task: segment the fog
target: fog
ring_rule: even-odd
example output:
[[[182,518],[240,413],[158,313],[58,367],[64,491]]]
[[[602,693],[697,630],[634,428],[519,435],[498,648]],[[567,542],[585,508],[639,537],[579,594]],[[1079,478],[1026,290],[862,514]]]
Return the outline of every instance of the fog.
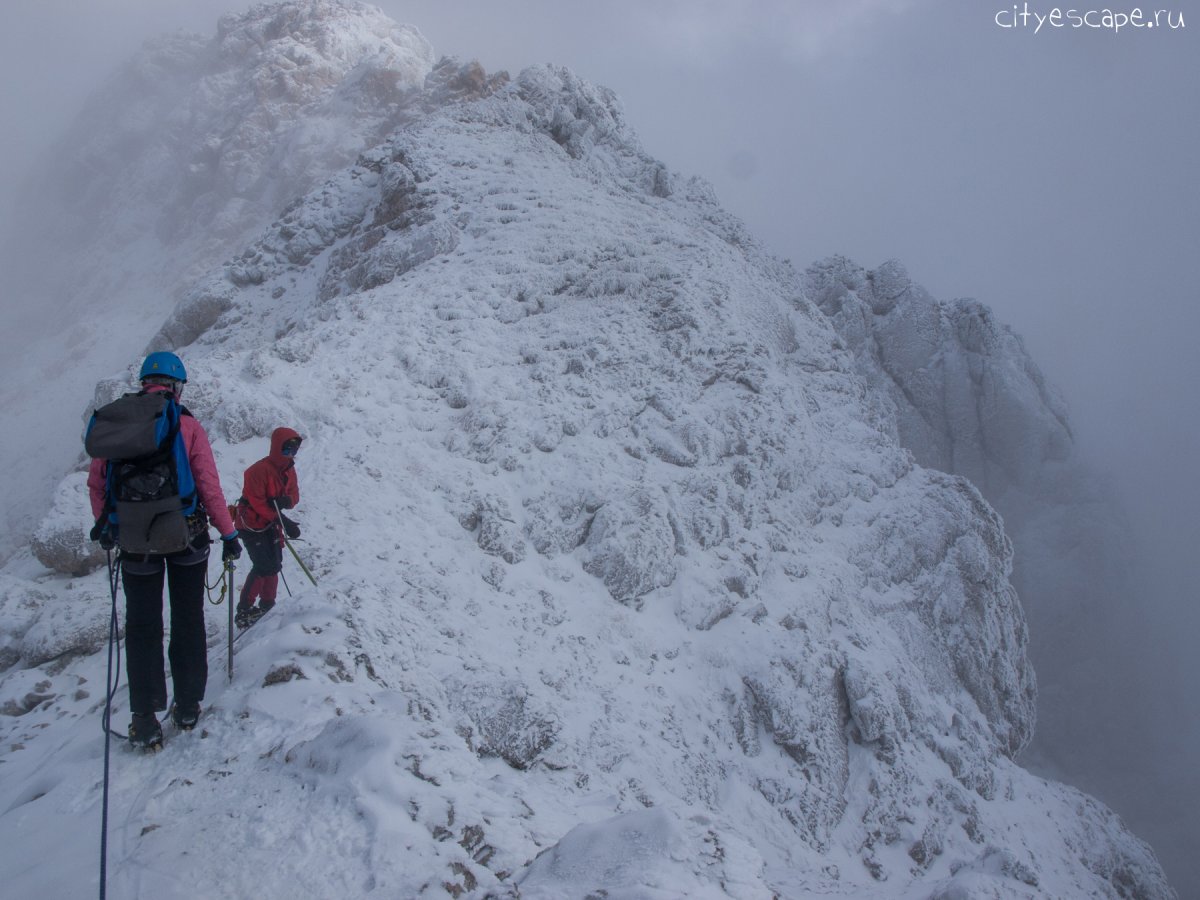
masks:
[[[1198,678],[1190,646],[1200,626],[1200,531],[1194,511],[1200,498],[1200,418],[1194,392],[1200,384],[1200,281],[1192,270],[1200,243],[1200,3],[1172,3],[1169,11],[1185,28],[1000,28],[1013,20],[1011,4],[929,0],[606,2],[396,0],[376,3],[397,20],[418,26],[439,53],[478,58],[489,71],[554,61],[616,91],[647,150],[678,172],[701,175],[767,245],[799,268],[835,252],[872,267],[894,256],[939,299],[975,296],[1023,336],[1033,357],[1067,400],[1079,446],[1112,479],[1131,516],[1144,590],[1127,601],[1144,608],[1156,653],[1148,671],[1170,697],[1185,697]],[[81,4],[67,0],[19,0],[6,6],[0,37],[1,113],[0,194],[4,230],[21,227],[10,214],[21,179],[80,108],[92,88],[146,38],[177,27],[212,34],[217,16],[249,5],[221,0],[118,0]],[[1192,768],[1200,730],[1194,700],[1162,724],[1160,762],[1197,790]],[[1181,895],[1200,895],[1200,874],[1160,850]],[[6,336],[10,341],[20,298],[5,296]]]

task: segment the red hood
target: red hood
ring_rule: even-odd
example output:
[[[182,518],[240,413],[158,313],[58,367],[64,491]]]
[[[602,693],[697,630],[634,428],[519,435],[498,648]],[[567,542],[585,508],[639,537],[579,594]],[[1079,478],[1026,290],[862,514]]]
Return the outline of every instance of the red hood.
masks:
[[[286,427],[279,427],[274,430],[271,437],[271,447],[269,457],[272,464],[282,468],[294,463],[293,458],[285,456],[282,451],[284,443],[291,439],[301,439],[300,435],[293,429]]]

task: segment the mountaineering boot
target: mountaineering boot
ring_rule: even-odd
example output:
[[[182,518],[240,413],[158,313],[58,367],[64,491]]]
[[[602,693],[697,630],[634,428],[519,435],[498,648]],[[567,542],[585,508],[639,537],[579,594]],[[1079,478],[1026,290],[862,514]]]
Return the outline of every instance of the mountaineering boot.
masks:
[[[250,608],[247,612],[247,619],[248,625],[254,624],[266,614],[275,605],[273,603],[269,604],[263,604],[259,606]]]
[[[200,713],[200,707],[198,703],[183,705],[175,705],[172,710],[172,721],[177,728],[182,731],[190,731],[196,726]]]
[[[140,714],[134,713],[129,727],[128,736],[129,742],[133,747],[148,750],[160,749],[163,744],[163,736],[160,724],[153,713]]]
[[[234,620],[237,627],[244,629],[248,627],[251,623],[251,616],[253,609],[252,607],[247,607],[237,606]]]

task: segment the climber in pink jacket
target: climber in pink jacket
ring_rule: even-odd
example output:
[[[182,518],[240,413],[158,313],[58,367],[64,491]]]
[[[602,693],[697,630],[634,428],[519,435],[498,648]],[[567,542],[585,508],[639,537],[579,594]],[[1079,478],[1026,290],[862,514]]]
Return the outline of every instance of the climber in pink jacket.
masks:
[[[164,577],[169,588],[171,625],[168,654],[171,665],[174,696],[171,714],[176,727],[189,731],[197,722],[207,682],[207,652],[204,613],[210,523],[217,528],[223,543],[222,559],[228,562],[241,556],[241,545],[226,503],[207,433],[185,408],[179,406],[178,437],[184,453],[175,452],[176,482],[194,483],[196,502],[194,511],[187,515],[187,545],[179,552],[138,554],[122,549],[119,554],[126,604],[125,635],[131,721],[128,738],[133,745],[151,749],[162,745],[162,729],[155,713],[168,708],[163,652],[163,599]],[[142,393],[168,393],[178,402],[187,380],[182,362],[172,353],[160,351],[147,356],[141,371]],[[120,521],[110,523],[109,460],[93,458],[87,480],[93,516],[97,522],[91,536],[107,548],[113,547],[110,527],[120,528]]]

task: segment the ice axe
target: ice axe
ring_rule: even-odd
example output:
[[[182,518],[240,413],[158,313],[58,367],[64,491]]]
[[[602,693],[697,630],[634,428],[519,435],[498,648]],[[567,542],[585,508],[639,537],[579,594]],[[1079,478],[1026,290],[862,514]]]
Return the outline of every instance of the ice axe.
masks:
[[[283,514],[276,500],[272,498],[271,502],[276,511],[279,523],[283,532],[283,537],[285,545],[291,553],[293,557],[304,573],[315,587],[317,585],[317,581],[309,569],[302,560],[288,539]]]
[[[224,575],[227,580],[228,602],[228,618],[227,673],[229,682],[232,683],[233,677],[233,656],[234,630],[234,565],[232,560],[225,560],[224,565]]]

